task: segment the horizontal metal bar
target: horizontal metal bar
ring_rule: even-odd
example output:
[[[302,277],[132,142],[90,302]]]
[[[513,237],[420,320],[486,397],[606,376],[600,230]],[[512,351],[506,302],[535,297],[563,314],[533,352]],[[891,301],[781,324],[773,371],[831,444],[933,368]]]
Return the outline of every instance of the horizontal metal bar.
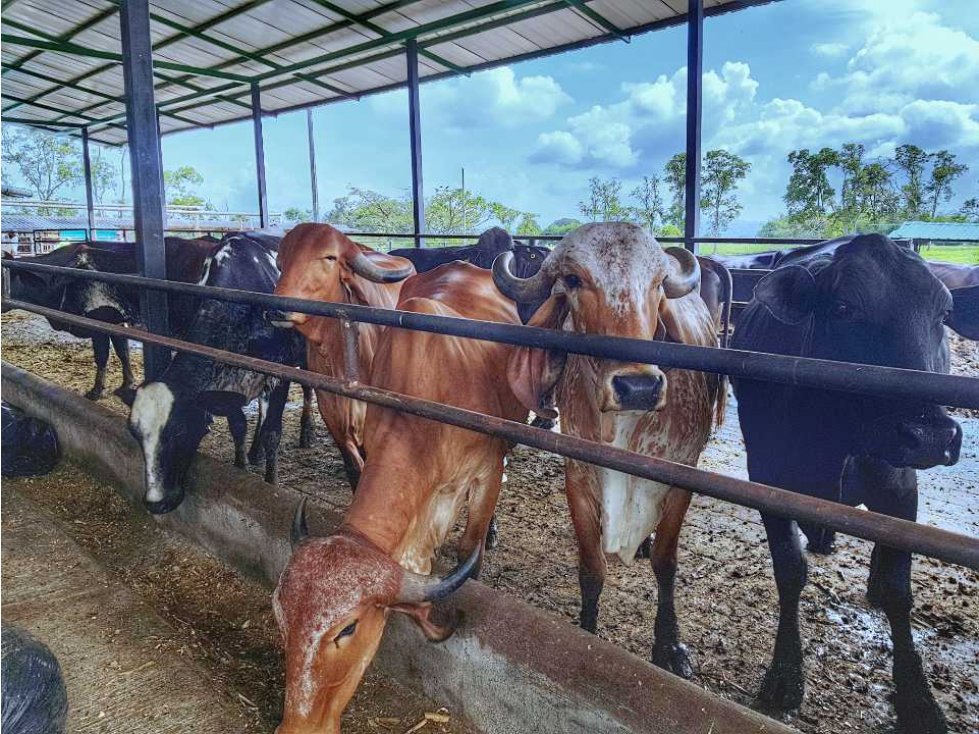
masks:
[[[1,267],[62,274],[66,276],[185,294],[281,310],[529,347],[556,350],[608,359],[696,370],[795,386],[873,395],[968,408],[979,408],[979,379],[929,372],[765,353],[695,346],[677,343],[587,334],[339,303],[323,302],[128,275],[99,272],[5,259]]]
[[[694,492],[782,517],[818,524],[839,532],[884,544],[892,548],[920,554],[979,570],[979,539],[922,524],[875,513],[769,486],[706,471],[575,437],[554,433],[523,424],[382,389],[329,378],[318,373],[155,334],[138,329],[110,324],[19,301],[3,299],[3,308],[17,308],[82,327],[212,359],[226,364],[267,374],[340,395],[505,439],[628,474],[684,488]]]

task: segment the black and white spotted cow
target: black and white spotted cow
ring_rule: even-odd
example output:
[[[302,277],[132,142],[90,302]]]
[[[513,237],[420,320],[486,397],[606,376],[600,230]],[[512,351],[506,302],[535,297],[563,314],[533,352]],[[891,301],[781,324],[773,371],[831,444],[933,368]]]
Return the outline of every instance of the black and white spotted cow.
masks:
[[[242,408],[258,398],[260,417],[249,458],[257,462],[264,451],[266,480],[274,484],[283,413],[290,383],[186,353],[178,353],[159,380],[143,384],[136,392],[129,421],[130,429],[142,446],[145,464],[145,504],[152,513],[166,513],[176,508],[183,499],[185,474],[214,416],[226,416],[235,446],[235,465],[244,466],[247,422]],[[304,346],[299,335],[273,327],[265,319],[260,307],[203,298],[183,335],[183,339],[232,352],[298,366],[304,363]],[[205,265],[201,281],[203,285],[272,294],[279,276],[274,253],[253,238],[228,236]],[[311,429],[311,411],[308,404],[304,407],[302,433],[307,437]]]

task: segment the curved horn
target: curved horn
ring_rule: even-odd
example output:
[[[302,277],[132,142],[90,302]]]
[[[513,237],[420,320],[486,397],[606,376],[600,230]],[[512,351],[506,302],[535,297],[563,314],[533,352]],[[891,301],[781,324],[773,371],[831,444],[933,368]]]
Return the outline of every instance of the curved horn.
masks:
[[[403,268],[390,270],[382,268],[368,258],[365,253],[360,252],[349,263],[350,268],[358,275],[377,283],[392,283],[401,281],[414,273],[414,266],[410,264]]]
[[[695,255],[690,251],[680,247],[670,247],[665,249],[666,254],[674,259],[676,263],[663,283],[664,292],[667,298],[679,298],[690,293],[699,285],[701,276],[699,263]]]
[[[290,534],[291,544],[294,549],[303,541],[309,537],[309,532],[307,523],[305,510],[307,501],[307,497],[303,497],[297,507],[292,524]]]
[[[511,266],[514,256],[513,251],[506,251],[497,256],[493,263],[492,272],[495,285],[508,298],[519,303],[529,303],[544,300],[549,296],[554,280],[546,274],[544,264],[536,274],[529,278],[520,278],[512,273]]]
[[[458,589],[472,574],[478,565],[482,549],[481,545],[476,547],[469,557],[444,577],[428,576],[405,570],[403,574],[401,587],[398,602],[407,603],[418,603],[435,601],[446,597]]]

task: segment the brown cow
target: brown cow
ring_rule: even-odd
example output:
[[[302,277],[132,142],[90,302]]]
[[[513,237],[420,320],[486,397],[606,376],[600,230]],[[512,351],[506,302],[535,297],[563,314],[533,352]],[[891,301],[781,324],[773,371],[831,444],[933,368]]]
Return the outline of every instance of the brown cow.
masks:
[[[300,224],[289,232],[280,244],[277,261],[282,274],[275,291],[276,295],[322,301],[391,308],[396,304],[403,280],[415,272],[412,264],[405,259],[382,254],[356,242],[327,224]],[[346,378],[343,325],[338,319],[295,313],[270,312],[270,317],[276,325],[285,328],[294,327],[307,339],[307,369],[337,378]],[[342,456],[351,486],[356,489],[364,464],[363,443],[364,403],[317,390],[317,404],[322,417]],[[358,369],[361,377],[368,374],[382,327],[361,322],[357,325]]]
[[[331,537],[311,539],[298,546],[281,578],[272,603],[284,637],[286,660],[286,702],[279,734],[339,732],[339,719],[377,648],[390,611],[411,615],[429,639],[440,640],[451,634],[452,625],[440,626],[431,619],[431,601],[458,587],[477,566],[500,489],[507,441],[372,405],[367,410],[365,429],[366,466],[342,527]],[[528,413],[503,377],[514,347],[497,343],[391,328],[382,331],[371,371],[371,385],[515,421],[525,422]],[[468,263],[454,262],[406,280],[398,306],[402,311],[520,324],[515,305],[496,290],[490,273]],[[429,578],[432,557],[465,507],[468,521],[457,551],[466,561],[445,579]]]
[[[548,297],[529,325],[640,339],[660,339],[702,346],[718,345],[710,313],[696,290],[701,278],[696,257],[681,248],[662,249],[642,228],[626,223],[587,224],[564,237],[534,278],[520,279],[509,271],[510,254],[504,253],[494,265],[495,280],[501,291],[519,302]],[[547,405],[553,392],[562,417],[562,430],[568,434],[695,466],[710,434],[714,414],[723,399],[722,379],[718,375],[677,369],[666,374],[655,366],[521,348],[510,363],[509,378],[525,405],[534,410]],[[597,624],[598,602],[607,571],[606,557],[617,556],[628,566],[641,543],[655,530],[651,559],[659,590],[652,662],[685,677],[692,674],[685,647],[679,643],[673,598],[677,542],[691,495],[685,490],[568,459],[566,463],[566,492],[579,546],[579,576],[582,598],[580,626],[594,633]]]

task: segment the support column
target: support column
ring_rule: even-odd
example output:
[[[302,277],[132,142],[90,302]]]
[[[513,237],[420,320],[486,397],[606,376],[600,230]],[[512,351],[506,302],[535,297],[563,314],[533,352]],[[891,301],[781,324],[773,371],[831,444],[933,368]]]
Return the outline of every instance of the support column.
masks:
[[[416,38],[406,42],[406,54],[409,108],[409,124],[412,178],[413,221],[414,225],[415,247],[423,246],[421,234],[426,230],[423,176],[421,131],[420,116],[418,50]]]
[[[126,104],[126,122],[130,156],[137,258],[141,275],[162,279],[166,279],[166,257],[164,239],[164,198],[159,136],[154,94],[154,84],[149,7],[149,0],[122,0],[120,10],[122,58]],[[141,288],[140,301],[142,318],[146,328],[154,333],[169,334],[167,293]],[[169,350],[146,345],[144,349],[144,371],[147,380],[159,379],[170,360]]]
[[[313,222],[320,222],[319,207],[318,182],[316,165],[315,142],[313,124],[313,112],[312,108],[307,108],[307,125],[311,189]]]
[[[95,217],[90,148],[89,136],[87,127],[83,127],[81,133],[84,177],[84,181],[86,198],[88,239],[95,240]]]
[[[686,248],[696,253],[697,247],[694,238],[698,236],[700,228],[700,180],[701,158],[703,35],[704,14],[703,0],[688,0],[687,76],[686,133],[685,219],[684,236]]]
[[[269,226],[264,147],[260,86],[254,82],[251,86],[251,97],[253,130],[255,147],[256,167],[260,229]]]

